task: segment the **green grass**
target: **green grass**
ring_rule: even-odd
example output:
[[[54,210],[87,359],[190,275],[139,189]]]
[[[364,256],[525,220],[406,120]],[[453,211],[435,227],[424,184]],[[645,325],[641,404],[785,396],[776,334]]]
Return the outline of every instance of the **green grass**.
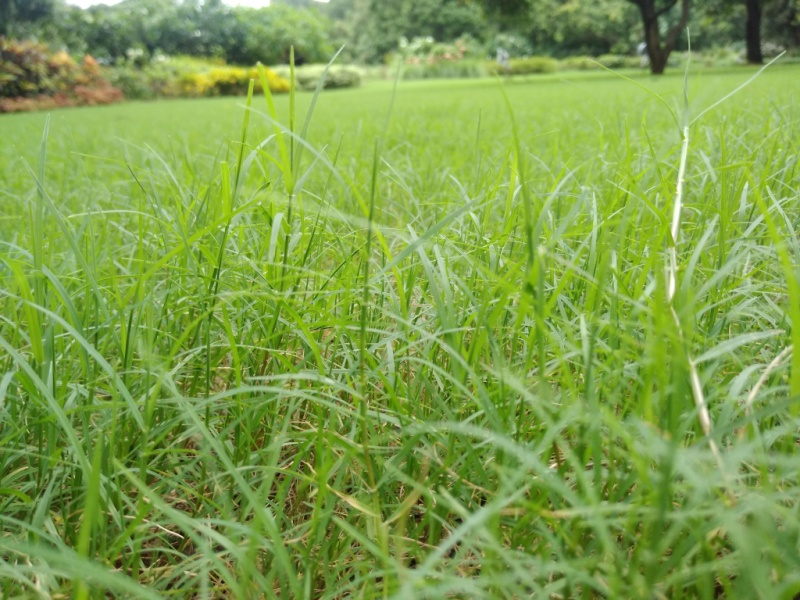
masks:
[[[401,83],[394,100],[390,83],[321,95],[305,140],[282,133],[282,152],[264,98],[254,98],[244,152],[240,152],[245,99],[174,101],[58,111],[51,118],[38,114],[0,116],[0,597],[359,598],[794,598],[800,591],[800,359],[790,351],[800,340],[800,152],[800,69],[777,66],[691,126],[674,298],[668,292],[672,214],[681,154],[681,132],[662,101],[607,74],[558,75],[505,84],[513,124],[498,83],[490,81]],[[751,70],[691,75],[688,88],[693,115],[742,84]],[[641,78],[680,116],[684,77]],[[312,95],[298,95],[293,129],[300,133]],[[708,436],[698,417],[698,392],[712,419]],[[289,97],[275,102],[281,124],[290,122]]]

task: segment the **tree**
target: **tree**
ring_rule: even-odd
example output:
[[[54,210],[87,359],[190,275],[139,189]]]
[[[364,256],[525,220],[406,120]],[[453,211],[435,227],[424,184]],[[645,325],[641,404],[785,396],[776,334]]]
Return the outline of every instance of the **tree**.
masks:
[[[663,74],[666,67],[669,56],[673,49],[680,33],[684,30],[689,21],[690,7],[691,0],[681,0],[681,9],[678,22],[668,30],[662,44],[662,38],[659,20],[663,17],[668,16],[673,7],[677,4],[679,0],[667,0],[663,6],[657,6],[657,0],[627,0],[639,7],[644,28],[644,37],[650,62],[651,72],[655,75]]]
[[[767,39],[771,44],[771,50],[784,46],[797,46],[800,36],[792,40],[792,27],[798,27],[797,11],[800,6],[800,0],[707,0],[696,12],[703,16],[701,22],[706,23],[710,21],[718,28],[730,28],[730,32],[721,39],[714,35],[714,43],[718,46],[725,44],[739,44],[743,38],[746,43],[746,61],[751,64],[762,64],[764,59],[762,40]],[[692,28],[693,35],[696,29]],[[715,33],[721,33],[719,29]]]
[[[396,49],[400,38],[429,37],[441,42],[452,41],[465,34],[478,38],[482,35],[486,25],[481,7],[476,4],[459,0],[394,0],[390,2],[383,0],[369,0],[368,11],[369,16],[364,47],[368,60],[379,61],[388,53]]]
[[[479,3],[462,0],[346,0],[333,0],[322,10],[339,23],[349,23],[339,31],[349,34],[349,41],[356,57],[366,62],[382,62],[389,53],[397,49],[400,38],[431,37],[438,41],[452,41],[466,34],[480,39],[488,26]]]
[[[635,48],[638,40],[635,36],[636,10],[629,3],[618,0],[534,0],[528,12],[529,36],[535,52],[556,56],[619,54],[627,54]]]
[[[800,0],[773,0],[764,2],[764,32],[770,41],[779,44],[796,48],[800,46]]]
[[[331,21],[331,38],[334,47],[338,49],[344,46],[344,52],[340,58],[341,62],[367,61],[372,44],[368,34],[372,18],[370,11],[371,0],[331,0],[330,2],[320,4],[320,10]]]
[[[36,22],[49,18],[53,14],[54,8],[54,0],[0,0],[0,36],[6,36],[13,32],[14,27],[18,24]]]
[[[760,0],[745,0],[747,13],[746,28],[746,54],[748,63],[755,64],[759,64],[763,63],[763,57],[761,43],[761,21],[762,13]]]
[[[535,53],[556,56],[592,55],[597,56],[610,53],[623,54],[630,52],[636,46],[636,38],[631,36],[637,17],[635,7],[623,0],[482,0],[482,4],[492,25],[498,28],[504,38],[508,36],[524,37]]]
[[[232,11],[236,19],[237,35],[243,40],[234,47],[228,48],[227,61],[238,64],[251,65],[258,61],[268,64],[285,64],[289,62],[290,50],[294,46],[296,64],[327,62],[334,52],[329,36],[330,24],[327,19],[316,10],[295,9],[285,4],[276,4],[267,8],[237,8]]]

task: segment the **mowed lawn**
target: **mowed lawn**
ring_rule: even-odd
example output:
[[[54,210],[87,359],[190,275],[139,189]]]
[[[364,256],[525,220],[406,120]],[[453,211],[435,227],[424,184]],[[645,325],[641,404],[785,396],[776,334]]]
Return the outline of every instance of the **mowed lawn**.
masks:
[[[756,72],[752,69],[694,73],[688,78],[689,132],[682,210],[675,219],[684,119],[684,74],[633,78],[654,93],[608,73],[563,74],[511,81],[385,82],[320,95],[306,129],[311,93],[275,98],[280,126],[271,120],[265,98],[256,96],[246,124],[245,98],[155,102],[0,117],[0,597],[240,598],[794,598],[800,591],[800,357],[791,352],[800,342],[800,67],[778,65],[705,114]]]

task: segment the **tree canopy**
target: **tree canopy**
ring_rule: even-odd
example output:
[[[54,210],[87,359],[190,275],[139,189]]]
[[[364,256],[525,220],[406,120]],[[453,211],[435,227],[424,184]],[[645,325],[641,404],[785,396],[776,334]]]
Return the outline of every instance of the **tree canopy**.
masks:
[[[55,0],[0,0],[0,35],[7,35],[13,32],[15,26],[31,23],[40,22],[49,18],[52,16],[55,8]]]

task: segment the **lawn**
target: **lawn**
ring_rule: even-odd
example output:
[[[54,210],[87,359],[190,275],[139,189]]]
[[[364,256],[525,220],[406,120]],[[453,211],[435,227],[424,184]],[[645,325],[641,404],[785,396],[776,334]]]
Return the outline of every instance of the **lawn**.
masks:
[[[776,65],[727,101],[703,114],[756,72],[748,69],[692,74],[688,80],[689,146],[682,145],[684,75],[635,78],[654,93],[607,73],[547,75],[520,81],[413,82],[322,93],[304,131],[312,94],[276,97],[277,127],[263,97],[241,98],[143,103],[0,117],[0,597],[249,598],[794,598],[800,591],[800,357],[791,353],[800,341],[800,67]],[[677,192],[682,190],[680,220],[673,219]]]

